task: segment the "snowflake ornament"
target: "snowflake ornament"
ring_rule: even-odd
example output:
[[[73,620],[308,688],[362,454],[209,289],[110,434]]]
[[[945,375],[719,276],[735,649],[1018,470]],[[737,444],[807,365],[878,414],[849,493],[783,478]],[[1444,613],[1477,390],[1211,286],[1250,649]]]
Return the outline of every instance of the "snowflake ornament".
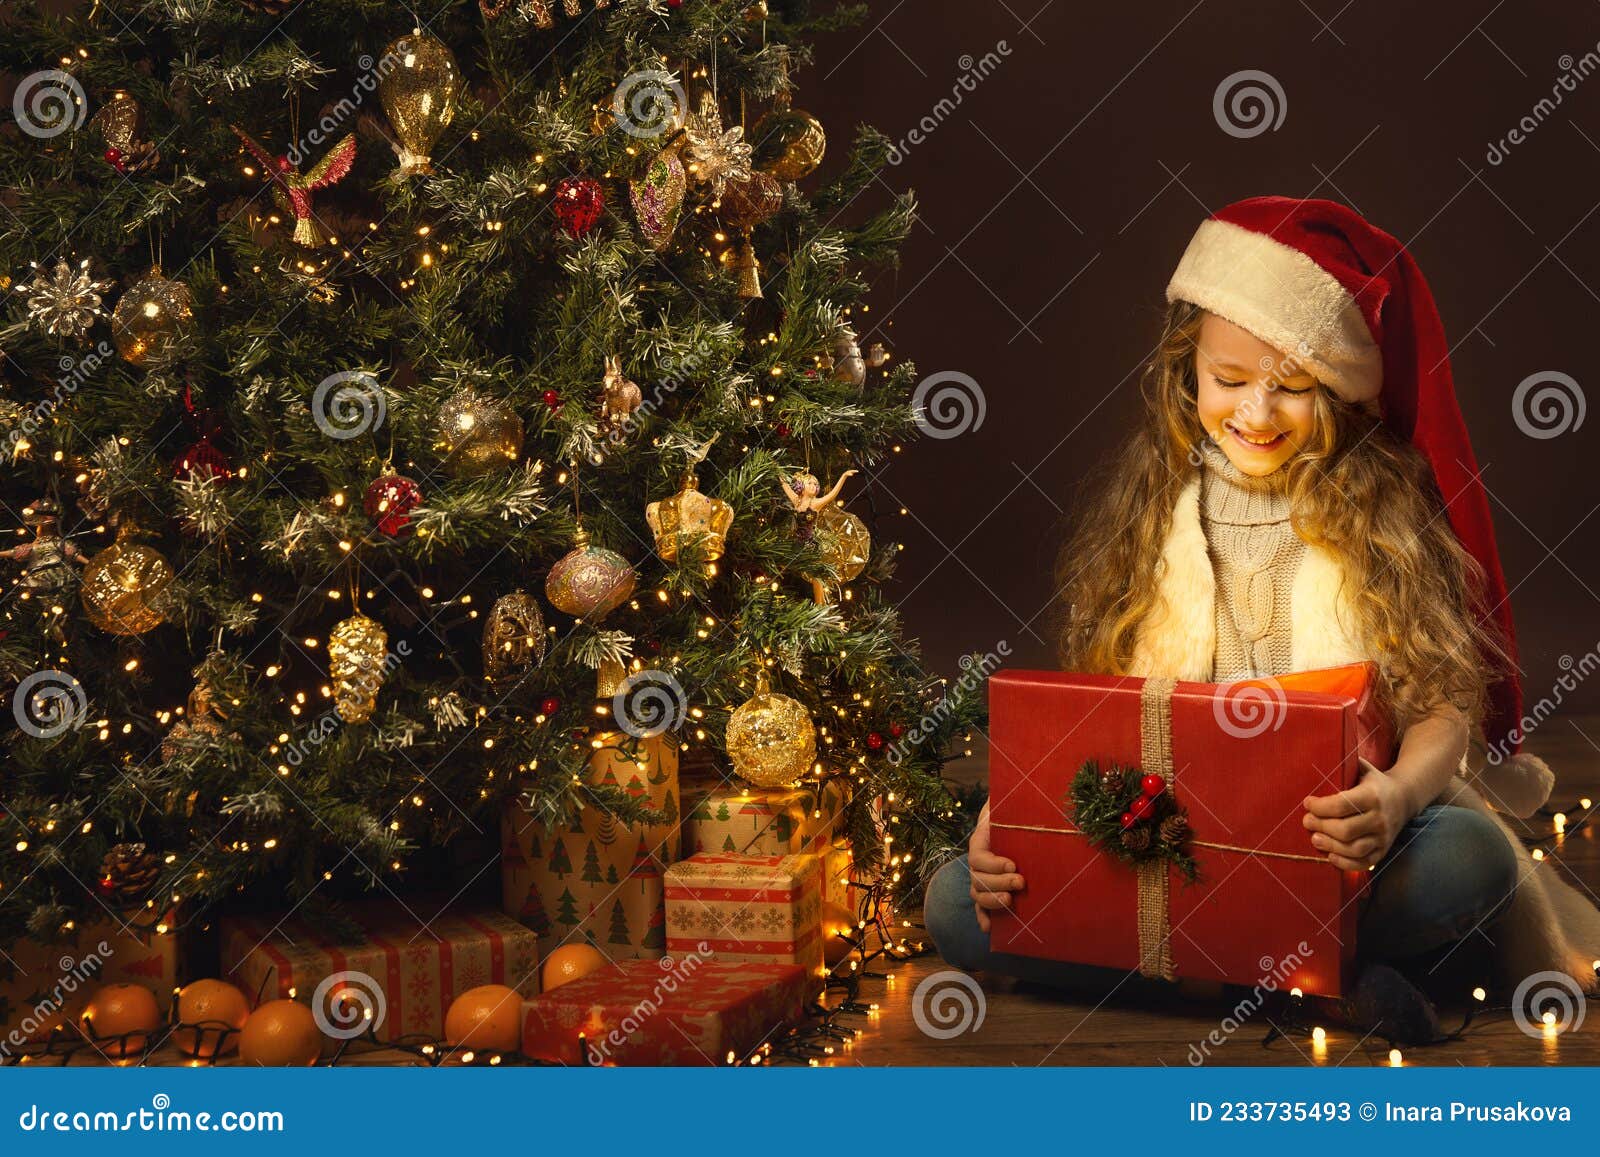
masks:
[[[52,335],[76,337],[88,330],[96,318],[106,316],[102,306],[102,294],[116,283],[111,280],[96,280],[89,272],[89,259],[83,259],[75,271],[65,259],[58,259],[48,276],[35,263],[30,263],[37,273],[33,282],[17,287],[17,291],[26,295],[30,321]]]
[[[752,147],[744,138],[744,128],[739,126],[724,130],[715,95],[708,92],[701,95],[699,111],[688,114],[684,128],[685,144],[684,154],[690,163],[689,172],[697,181],[710,185],[714,194],[721,196],[728,182],[748,181],[751,176]]]

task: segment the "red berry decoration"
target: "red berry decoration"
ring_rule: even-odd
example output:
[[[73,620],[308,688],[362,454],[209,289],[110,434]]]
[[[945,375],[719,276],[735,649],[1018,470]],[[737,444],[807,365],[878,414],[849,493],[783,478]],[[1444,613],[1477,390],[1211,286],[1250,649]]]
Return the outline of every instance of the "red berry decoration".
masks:
[[[555,697],[547,697],[542,700],[540,707],[541,713],[548,717],[552,716],[558,712],[561,704],[559,699]]]
[[[422,493],[418,484],[409,478],[391,472],[380,476],[371,483],[365,492],[363,505],[368,516],[376,520],[377,527],[383,534],[397,538],[408,537],[413,531],[409,515],[422,501]]]
[[[791,433],[790,427],[785,422],[778,422],[774,428],[774,431],[779,438],[788,438]]]
[[[1131,811],[1122,813],[1120,820],[1121,827],[1124,829],[1130,829],[1138,819]]]
[[[882,734],[874,732],[867,735],[866,739],[866,743],[869,748],[874,751],[881,750],[885,744],[885,740]]]
[[[889,727],[890,732],[893,737],[898,738],[902,736],[906,730],[904,725],[899,722],[892,722]]]
[[[1142,796],[1131,804],[1129,813],[1133,816],[1136,821],[1145,819],[1150,815],[1155,803],[1154,798],[1149,796]]]
[[[573,238],[582,238],[591,232],[599,222],[605,205],[603,189],[599,181],[589,176],[570,176],[558,183],[555,190],[554,211],[561,229]]]
[[[541,393],[541,399],[546,406],[552,410],[559,408],[561,401],[559,393],[553,389],[547,389]]]
[[[1142,795],[1152,797],[1159,795],[1165,788],[1166,784],[1162,776],[1155,774],[1146,774],[1140,779]]]
[[[126,166],[122,156],[121,150],[115,146],[110,146],[105,151],[103,155],[105,160],[115,168],[120,173],[126,173]]]

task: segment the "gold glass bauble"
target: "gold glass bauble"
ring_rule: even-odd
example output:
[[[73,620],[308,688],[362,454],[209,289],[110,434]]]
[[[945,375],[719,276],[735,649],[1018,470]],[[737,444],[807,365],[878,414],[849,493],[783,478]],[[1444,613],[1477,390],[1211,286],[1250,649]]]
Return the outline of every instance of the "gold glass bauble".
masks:
[[[521,452],[524,435],[523,422],[504,401],[462,389],[449,397],[440,411],[435,449],[444,458],[447,469],[459,476],[478,476],[516,460]]]
[[[718,215],[726,224],[739,229],[753,228],[771,218],[783,207],[783,193],[780,181],[770,173],[755,170],[746,181],[729,181],[719,199]]]
[[[111,321],[113,340],[120,355],[134,365],[141,365],[152,355],[159,356],[179,337],[192,319],[192,300],[189,289],[184,283],[163,277],[159,266],[154,266],[150,272],[122,295],[114,309]]]
[[[485,622],[482,643],[484,672],[491,680],[497,681],[518,675],[544,660],[547,646],[545,623],[537,601],[526,592],[516,591],[497,599]]]
[[[658,555],[666,562],[676,561],[681,549],[698,549],[703,560],[709,564],[721,558],[725,550],[726,536],[734,517],[733,507],[724,501],[706,496],[699,491],[697,478],[692,472],[684,476],[680,491],[668,498],[648,504],[645,512],[647,522],[654,536]]]
[[[383,61],[391,66],[378,82],[379,99],[399,142],[400,174],[409,175],[433,172],[429,153],[445,128],[452,122],[462,79],[453,53],[440,39],[416,29],[392,42],[385,50]]]
[[[546,596],[552,605],[564,613],[577,617],[598,620],[629,598],[634,590],[636,575],[628,561],[616,552],[592,545],[588,534],[580,525],[574,537],[574,548],[551,568],[546,581]]]
[[[155,605],[173,579],[174,573],[170,564],[160,552],[136,539],[137,531],[125,525],[114,543],[88,561],[82,573],[81,593],[86,615],[95,626],[114,635],[142,635],[162,623],[164,615]]]
[[[758,787],[775,787],[793,784],[812,769],[816,752],[816,730],[809,713],[801,703],[789,697],[771,691],[763,671],[757,678],[757,694],[731,712],[726,731],[726,748],[737,774]]]
[[[837,573],[838,582],[850,582],[861,574],[870,558],[871,545],[870,534],[864,522],[858,517],[842,509],[836,501],[818,512],[814,532],[814,540],[822,556]]]
[[[366,723],[376,709],[377,696],[385,677],[386,631],[380,623],[365,615],[357,614],[338,623],[330,634],[328,646],[330,675],[334,683],[335,708],[341,719],[350,724]]]
[[[758,122],[753,133],[755,167],[771,174],[782,181],[796,181],[808,175],[818,167],[823,159],[826,146],[826,135],[822,124],[810,113],[790,108],[776,108]]]

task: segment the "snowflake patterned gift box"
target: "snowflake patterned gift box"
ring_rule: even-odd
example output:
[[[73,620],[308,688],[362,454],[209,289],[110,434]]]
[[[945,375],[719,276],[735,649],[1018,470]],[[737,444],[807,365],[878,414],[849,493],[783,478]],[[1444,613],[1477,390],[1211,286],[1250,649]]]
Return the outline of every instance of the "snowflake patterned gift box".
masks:
[[[823,976],[822,914],[823,866],[820,857],[805,854],[776,856],[699,853],[669,867],[666,876],[667,946],[672,954],[692,950],[699,944],[708,944],[720,960],[800,963],[814,976]]]
[[[824,852],[832,842],[846,796],[838,780],[831,780],[820,789],[812,786],[761,788],[723,781],[719,778],[685,787],[684,844],[690,853],[704,852],[773,855]]]
[[[708,945],[697,945],[686,952],[655,961],[631,960],[604,967],[523,1004],[522,1052],[535,1059],[571,1065],[618,1066],[716,1066],[744,1060],[786,1023],[798,1021],[817,982],[803,968],[790,964],[723,961]]]
[[[389,1042],[411,1033],[442,1038],[446,1011],[455,998],[472,987],[492,983],[508,985],[526,996],[536,993],[539,946],[537,935],[513,919],[493,910],[452,910],[435,916],[436,905],[410,902],[415,916],[395,902],[381,901],[354,906],[351,915],[365,937],[343,939],[309,921],[294,917],[224,917],[220,922],[223,975],[254,999],[259,991],[264,1001],[291,996],[309,1002],[324,979],[340,973],[364,973],[346,980],[353,1001],[377,1009],[377,1000],[359,994],[381,992],[383,1017],[373,1025],[378,1039]]]
[[[527,812],[515,799],[504,804],[501,826],[502,909],[541,936],[547,950],[565,943],[594,943],[611,959],[660,957],[666,945],[663,905],[663,872],[679,851],[678,746],[670,734],[639,740],[608,731],[589,758],[590,783],[620,789],[663,815],[662,823],[626,825],[600,807],[586,806],[574,817],[550,820]]]

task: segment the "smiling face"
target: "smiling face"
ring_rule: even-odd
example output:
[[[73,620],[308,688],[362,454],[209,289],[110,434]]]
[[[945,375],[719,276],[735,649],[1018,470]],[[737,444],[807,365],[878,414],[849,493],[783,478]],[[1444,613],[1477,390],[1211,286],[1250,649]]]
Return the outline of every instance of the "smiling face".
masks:
[[[1208,315],[1200,328],[1195,355],[1198,414],[1205,429],[1242,473],[1260,478],[1275,472],[1312,438],[1316,379],[1295,361],[1238,326],[1218,316]]]

